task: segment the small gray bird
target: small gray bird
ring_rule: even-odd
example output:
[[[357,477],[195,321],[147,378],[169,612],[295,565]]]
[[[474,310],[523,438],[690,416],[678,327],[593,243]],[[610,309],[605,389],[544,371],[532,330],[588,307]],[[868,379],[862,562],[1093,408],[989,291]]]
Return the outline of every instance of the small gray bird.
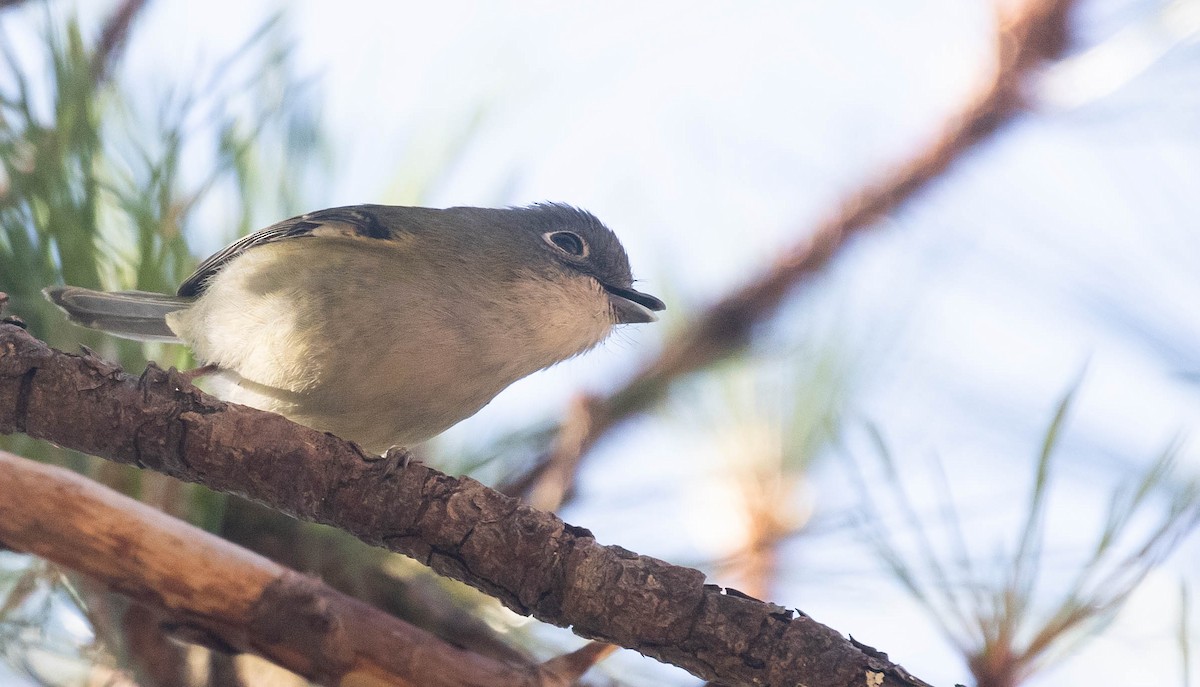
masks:
[[[587,350],[606,338],[614,325],[651,322],[665,306],[659,299],[633,289],[628,256],[616,236],[590,213],[562,204],[538,204],[525,208],[489,209],[466,207],[438,209],[368,205],[328,209],[286,220],[239,240],[203,262],[172,296],[137,291],[103,292],[68,286],[48,288],[43,292],[78,324],[136,340],[182,342],[190,347],[199,361],[215,369],[212,390],[223,399],[279,413],[305,425],[355,441],[371,453],[416,445],[472,415],[514,381]]]

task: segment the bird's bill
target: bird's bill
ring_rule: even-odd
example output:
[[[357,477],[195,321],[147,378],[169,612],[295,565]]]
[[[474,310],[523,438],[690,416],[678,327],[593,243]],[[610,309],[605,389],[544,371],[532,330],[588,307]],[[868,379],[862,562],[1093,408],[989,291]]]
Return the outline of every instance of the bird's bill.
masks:
[[[609,301],[617,324],[632,324],[653,322],[658,319],[654,312],[665,310],[665,304],[658,298],[635,290],[603,284],[603,288],[607,292]]]

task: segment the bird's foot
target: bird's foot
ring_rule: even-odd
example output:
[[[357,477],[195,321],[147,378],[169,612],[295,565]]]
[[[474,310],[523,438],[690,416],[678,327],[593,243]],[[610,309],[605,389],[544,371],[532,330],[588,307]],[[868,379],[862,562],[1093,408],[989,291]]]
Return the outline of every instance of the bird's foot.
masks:
[[[419,462],[411,451],[405,447],[393,446],[380,458],[384,463],[382,469],[384,477],[388,477],[398,470],[402,470],[408,467],[412,462]]]

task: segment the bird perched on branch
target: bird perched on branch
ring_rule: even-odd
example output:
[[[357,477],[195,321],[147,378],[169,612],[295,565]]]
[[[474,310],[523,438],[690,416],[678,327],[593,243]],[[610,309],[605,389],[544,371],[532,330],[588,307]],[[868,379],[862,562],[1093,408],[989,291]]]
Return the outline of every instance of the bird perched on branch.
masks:
[[[634,289],[627,254],[616,236],[590,213],[562,204],[538,204],[522,208],[490,209],[466,207],[438,209],[368,205],[328,209],[289,219],[239,240],[205,260],[174,296],[137,291],[103,292],[69,286],[49,287],[43,292],[76,323],[128,339],[185,343],[213,375],[213,391],[224,399],[279,413],[305,425],[355,441],[371,453],[416,445],[475,413],[514,381],[587,350],[607,338],[614,325],[651,322],[664,306],[659,299]]]

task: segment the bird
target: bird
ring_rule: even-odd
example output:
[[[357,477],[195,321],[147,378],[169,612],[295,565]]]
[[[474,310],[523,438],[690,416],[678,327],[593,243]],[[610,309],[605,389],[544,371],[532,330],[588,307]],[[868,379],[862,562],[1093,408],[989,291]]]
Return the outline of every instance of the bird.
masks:
[[[287,219],[238,240],[203,261],[173,295],[136,291],[107,292],[72,286],[51,286],[42,292],[75,323],[128,339],[184,343],[209,375],[209,389],[221,399],[281,414],[295,422],[348,439],[374,454],[413,447],[476,413],[512,382],[589,350],[607,338],[615,326],[653,322],[666,305],[658,298],[635,289],[628,257],[618,237],[590,212],[562,203],[538,203],[522,207],[494,208],[463,207],[437,208],[365,205],[330,208]]]

